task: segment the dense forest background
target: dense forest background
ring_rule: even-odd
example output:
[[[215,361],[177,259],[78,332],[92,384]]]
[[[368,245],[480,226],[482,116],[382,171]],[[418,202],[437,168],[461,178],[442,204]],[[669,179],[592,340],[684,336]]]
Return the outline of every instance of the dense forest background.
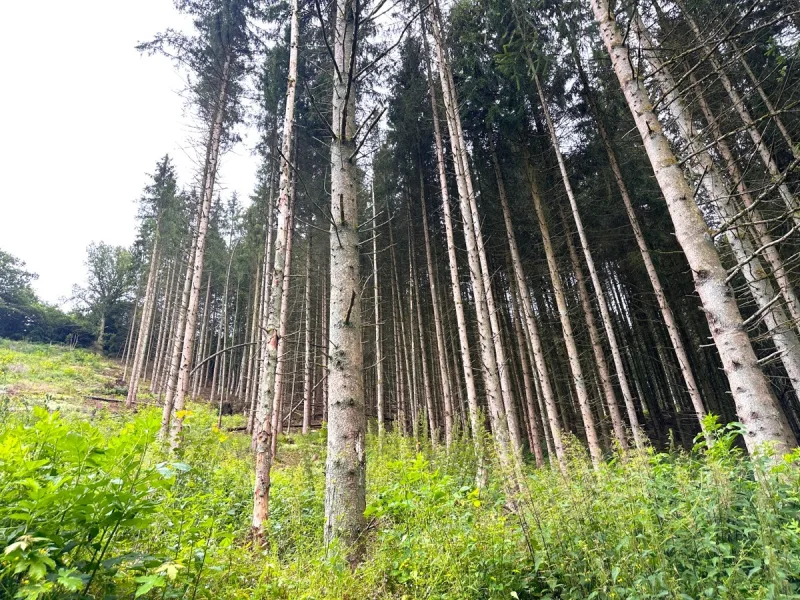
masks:
[[[190,402],[212,407],[221,428],[224,416],[239,415],[252,452],[254,483],[251,536],[254,544],[269,544],[271,470],[281,433],[325,433],[324,547],[340,544],[352,569],[365,559],[364,537],[374,524],[367,509],[367,431],[380,449],[387,436],[403,436],[436,452],[466,452],[476,490],[499,474],[503,509],[525,521],[530,467],[572,478],[576,455],[596,473],[631,454],[709,450],[722,435],[722,447],[774,465],[793,460],[800,437],[800,223],[799,4],[787,1],[458,0],[447,5],[358,1],[263,3],[256,0],[180,0],[175,7],[193,18],[192,32],[164,31],[138,49],[169,56],[188,78],[190,103],[205,128],[199,173],[178,175],[168,155],[158,159],[139,201],[138,236],[131,249],[92,243],[87,249],[87,284],[74,288],[69,316],[38,301],[22,261],[0,252],[0,337],[87,346],[120,360],[125,408],[154,403],[162,413],[158,436],[174,457],[185,451]],[[248,200],[216,191],[216,172],[244,126],[258,127],[259,183]]]

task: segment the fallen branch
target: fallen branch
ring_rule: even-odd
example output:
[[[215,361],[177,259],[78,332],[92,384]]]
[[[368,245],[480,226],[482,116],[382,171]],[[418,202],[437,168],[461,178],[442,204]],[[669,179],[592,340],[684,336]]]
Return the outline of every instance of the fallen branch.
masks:
[[[119,399],[111,398],[107,398],[98,396],[94,396],[88,395],[90,396],[84,396],[85,399],[102,401],[112,403],[123,403],[124,401]]]

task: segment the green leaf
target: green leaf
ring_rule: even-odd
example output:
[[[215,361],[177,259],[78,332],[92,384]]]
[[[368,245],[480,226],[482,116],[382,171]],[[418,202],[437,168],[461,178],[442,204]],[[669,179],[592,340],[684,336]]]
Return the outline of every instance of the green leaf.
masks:
[[[141,584],[137,589],[134,596],[137,598],[147,593],[154,588],[160,588],[165,586],[165,580],[162,576],[156,575],[152,575],[148,576],[142,576],[135,578],[136,582]]]
[[[52,583],[48,582],[39,582],[25,585],[20,588],[14,598],[25,600],[36,600],[50,591],[52,587]]]
[[[69,591],[77,591],[83,584],[83,580],[78,576],[76,571],[62,568],[58,571],[57,583]]]

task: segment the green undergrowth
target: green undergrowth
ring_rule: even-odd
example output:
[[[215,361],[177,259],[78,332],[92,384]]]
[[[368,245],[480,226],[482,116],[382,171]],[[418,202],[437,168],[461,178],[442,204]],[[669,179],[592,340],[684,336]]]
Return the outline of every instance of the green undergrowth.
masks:
[[[113,397],[119,390],[115,388],[117,367],[112,362],[91,351],[59,345],[33,344],[28,342],[0,339],[0,396],[6,396],[42,399],[48,399],[53,403],[78,399],[83,395],[100,394]]]
[[[753,467],[734,445],[738,430],[713,425],[715,442],[710,449],[699,443],[692,453],[650,453],[613,459],[596,472],[574,447],[569,480],[552,469],[527,469],[527,488],[511,503],[503,491],[504,478],[489,465],[487,484],[477,489],[472,444],[461,438],[448,452],[389,433],[383,441],[368,436],[368,499],[364,562],[351,572],[339,548],[324,548],[324,431],[282,439],[272,480],[268,546],[254,550],[248,539],[252,501],[252,461],[248,437],[216,429],[216,413],[201,405],[189,406],[182,453],[171,457],[156,438],[161,415],[156,407],[132,414],[99,410],[90,414],[47,410],[40,401],[17,397],[0,401],[0,598],[295,599],[446,598],[679,599],[721,598],[740,599],[800,598],[800,482],[794,454],[769,474],[760,469],[757,484]]]

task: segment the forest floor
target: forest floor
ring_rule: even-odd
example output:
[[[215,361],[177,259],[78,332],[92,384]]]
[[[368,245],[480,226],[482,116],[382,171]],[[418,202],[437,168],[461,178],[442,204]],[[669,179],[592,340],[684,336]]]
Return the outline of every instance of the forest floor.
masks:
[[[700,444],[690,453],[646,453],[611,457],[595,472],[574,442],[568,479],[551,469],[526,468],[527,487],[516,501],[519,511],[510,514],[500,474],[492,469],[486,487],[475,488],[475,462],[470,441],[458,440],[449,451],[390,434],[381,442],[368,436],[368,491],[364,562],[352,572],[338,549],[323,547],[325,430],[281,439],[272,482],[268,546],[254,549],[249,539],[253,465],[247,436],[224,431],[241,423],[242,416],[225,417],[223,429],[216,428],[216,413],[201,403],[188,406],[183,449],[175,457],[158,443],[159,407],[144,405],[129,413],[113,402],[87,400],[85,396],[124,399],[119,364],[81,350],[0,340],[0,598],[294,599],[529,598],[800,599],[800,456],[794,454],[768,474],[745,458],[735,446],[736,427],[716,429],[713,448]]]

